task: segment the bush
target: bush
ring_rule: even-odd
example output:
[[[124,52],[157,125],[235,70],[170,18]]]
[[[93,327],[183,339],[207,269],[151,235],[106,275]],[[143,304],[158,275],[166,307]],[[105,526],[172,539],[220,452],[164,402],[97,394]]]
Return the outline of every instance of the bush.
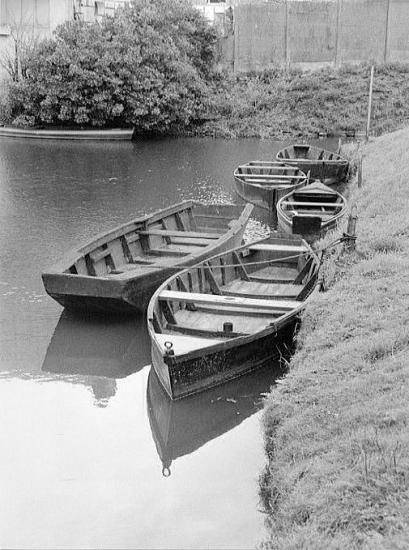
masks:
[[[100,23],[87,24],[77,21],[68,23],[58,28],[53,39],[44,41],[39,45],[30,60],[29,69],[25,79],[12,85],[11,94],[13,117],[34,117],[36,124],[94,126],[98,127],[131,125],[141,132],[165,132],[183,126],[202,116],[209,100],[209,85],[215,60],[217,35],[199,12],[181,0],[136,0],[132,5],[118,10],[112,18],[106,18]]]

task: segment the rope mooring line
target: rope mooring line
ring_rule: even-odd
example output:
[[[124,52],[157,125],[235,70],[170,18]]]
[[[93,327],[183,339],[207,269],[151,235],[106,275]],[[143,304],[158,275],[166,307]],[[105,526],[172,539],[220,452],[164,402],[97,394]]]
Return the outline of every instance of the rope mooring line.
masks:
[[[339,244],[341,244],[350,240],[356,241],[356,236],[350,235],[343,233],[343,235],[337,239],[321,249],[313,250],[306,250],[297,254],[292,255],[281,258],[263,260],[252,262],[245,262],[244,267],[249,266],[253,266],[277,263],[288,260],[295,259],[315,253],[317,255],[321,254],[320,266],[322,264],[323,258],[328,249]],[[240,263],[213,265],[205,265],[211,260],[209,259],[197,264],[179,264],[176,266],[172,266],[164,264],[154,263],[156,264],[141,264],[137,267],[148,268],[162,268],[160,269],[173,268],[183,269],[194,268],[212,269],[223,268],[235,268],[240,267]]]

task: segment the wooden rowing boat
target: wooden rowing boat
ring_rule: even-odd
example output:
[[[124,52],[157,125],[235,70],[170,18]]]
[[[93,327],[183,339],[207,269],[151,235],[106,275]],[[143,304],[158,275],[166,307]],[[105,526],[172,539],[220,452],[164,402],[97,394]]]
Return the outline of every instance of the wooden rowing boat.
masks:
[[[306,184],[306,174],[296,167],[286,165],[282,162],[272,161],[258,161],[249,162],[245,164],[238,166],[234,172],[234,178],[236,191],[239,196],[245,200],[257,206],[271,211],[275,211],[275,206],[278,199],[292,189]]]
[[[152,364],[163,386],[172,399],[178,399],[204,390],[240,376],[270,361],[277,355],[284,329],[296,321],[305,304],[318,289],[318,277],[319,263],[318,257],[303,239],[290,236],[285,238],[274,236],[219,255],[171,277],[161,285],[153,295],[148,307],[147,318],[152,351]]]
[[[345,181],[348,173],[349,163],[347,160],[337,153],[328,151],[321,148],[306,144],[296,144],[287,147],[279,151],[276,156],[277,160],[298,168],[306,173],[309,173],[311,179],[321,181],[327,185],[337,184]]]
[[[300,234],[309,241],[319,238],[327,231],[334,228],[341,217],[345,214],[347,207],[346,199],[341,194],[318,181],[313,183],[292,191],[280,199],[277,204],[277,215],[279,228],[288,233]]]
[[[282,365],[277,361],[271,365],[267,365],[254,372],[231,381],[225,384],[177,401],[171,400],[159,381],[153,368],[149,373],[147,387],[147,411],[153,439],[160,459],[162,463],[162,474],[167,477],[171,474],[171,463],[179,458],[193,453],[209,442],[236,428],[245,420],[262,409],[263,405],[263,397],[270,389],[277,377],[282,376],[284,371]]]
[[[27,128],[4,127],[0,127],[0,137],[15,138],[45,139],[58,140],[81,140],[104,141],[131,141],[135,130],[131,128],[125,129],[121,128],[113,129],[59,129],[49,128],[45,129]]]
[[[132,312],[144,310],[155,289],[171,274],[211,256],[239,245],[253,207],[232,205],[205,205],[192,201],[185,201],[181,203],[133,220],[95,238],[85,245],[73,251],[59,263],[42,274],[45,291],[65,308],[95,311]]]

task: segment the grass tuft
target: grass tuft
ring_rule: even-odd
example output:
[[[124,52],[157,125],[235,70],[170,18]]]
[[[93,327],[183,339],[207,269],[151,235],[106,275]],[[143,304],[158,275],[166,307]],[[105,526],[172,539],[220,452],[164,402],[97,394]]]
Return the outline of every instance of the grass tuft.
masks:
[[[262,545],[262,549],[321,548],[406,548],[409,544],[409,351],[409,232],[408,218],[409,195],[405,176],[409,162],[409,128],[372,140],[364,149],[364,179],[362,189],[353,180],[347,191],[350,206],[356,203],[358,215],[356,251],[335,250],[328,253],[324,265],[327,292],[320,295],[305,311],[297,339],[297,351],[291,360],[289,372],[285,379],[266,399],[263,420],[268,463],[260,479],[262,503],[268,519],[269,537]],[[337,230],[320,242],[318,246],[326,246],[345,230],[345,220]]]

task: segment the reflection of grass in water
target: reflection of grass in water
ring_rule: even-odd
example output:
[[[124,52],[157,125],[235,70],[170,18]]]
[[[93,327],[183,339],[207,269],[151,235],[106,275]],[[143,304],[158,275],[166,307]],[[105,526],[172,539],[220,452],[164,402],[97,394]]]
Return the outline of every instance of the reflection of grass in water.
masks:
[[[358,206],[357,252],[331,254],[326,266],[328,290],[306,309],[298,339],[298,350],[292,360],[289,373],[284,382],[268,399],[264,416],[269,466],[261,477],[260,493],[269,519],[271,539],[265,547],[284,548],[403,548],[408,546],[409,434],[407,427],[409,423],[409,231],[409,197],[406,174],[409,163],[408,129],[377,139],[366,147],[364,161],[364,185],[361,190],[352,182],[349,200]],[[325,244],[334,238],[334,234],[328,236],[319,244]],[[345,220],[338,233],[345,228]]]

